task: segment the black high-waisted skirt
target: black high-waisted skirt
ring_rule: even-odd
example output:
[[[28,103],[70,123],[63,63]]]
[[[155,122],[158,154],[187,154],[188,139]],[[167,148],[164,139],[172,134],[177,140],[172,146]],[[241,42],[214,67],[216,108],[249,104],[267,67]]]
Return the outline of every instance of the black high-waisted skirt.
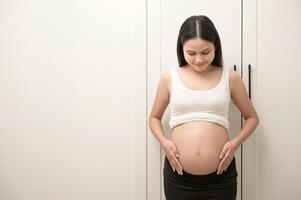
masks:
[[[213,173],[202,175],[197,175],[191,174],[183,170],[183,175],[179,175],[176,170],[174,172],[166,156],[163,170],[164,180],[164,191],[166,200],[235,200],[237,193],[237,177],[238,175],[236,167],[235,156],[231,163],[228,167],[226,171],[219,175],[216,174],[217,170]]]

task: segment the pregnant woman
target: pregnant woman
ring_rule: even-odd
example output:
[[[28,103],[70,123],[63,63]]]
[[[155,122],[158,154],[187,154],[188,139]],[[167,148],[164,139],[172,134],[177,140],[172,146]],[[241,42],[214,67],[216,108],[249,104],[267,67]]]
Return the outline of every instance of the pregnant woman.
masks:
[[[200,200],[204,199],[225,200],[235,200],[237,193],[237,173],[234,155],[237,149],[250,135],[258,125],[259,118],[248,96],[244,83],[236,72],[223,65],[223,61],[220,38],[214,25],[208,17],[202,16],[192,16],[185,20],[180,29],[177,44],[177,51],[179,67],[166,70],[161,75],[156,95],[149,118],[149,126],[153,134],[159,141],[166,154],[163,172],[164,176],[164,189],[166,200]],[[230,140],[228,134],[229,127],[228,114],[231,98],[245,118],[244,126],[236,137]],[[163,132],[161,120],[166,108],[170,102],[170,119],[171,137],[167,138]]]

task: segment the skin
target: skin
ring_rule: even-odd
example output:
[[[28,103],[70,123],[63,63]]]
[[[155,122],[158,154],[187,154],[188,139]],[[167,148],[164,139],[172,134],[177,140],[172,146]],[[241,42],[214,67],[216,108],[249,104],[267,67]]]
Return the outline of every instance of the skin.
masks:
[[[191,39],[185,42],[183,47],[184,57],[186,61],[188,64],[188,69],[193,73],[201,77],[206,77],[207,74],[214,69],[211,63],[213,61],[215,54],[215,48],[213,43],[197,38],[195,39]]]
[[[217,174],[220,174],[227,169],[231,162],[237,149],[251,134],[259,124],[259,117],[250,100],[245,86],[243,81],[240,77],[239,74],[232,70],[230,70],[230,75],[229,80],[231,96],[233,102],[237,107],[239,109],[245,120],[243,127],[235,137],[224,144],[222,151],[220,153],[220,162],[218,167]],[[165,137],[161,125],[161,120],[166,108],[169,103],[170,87],[171,78],[168,69],[162,73],[159,83],[155,99],[149,118],[149,125],[152,131],[159,141],[164,150],[173,169],[182,175],[183,171],[182,167],[179,161],[179,153],[174,142]],[[187,63],[186,69],[192,74],[199,77],[199,80],[203,80],[205,83],[215,78],[211,76],[213,71],[218,69],[211,64],[215,55],[215,48],[213,43],[199,38],[187,40],[183,47],[184,57]]]

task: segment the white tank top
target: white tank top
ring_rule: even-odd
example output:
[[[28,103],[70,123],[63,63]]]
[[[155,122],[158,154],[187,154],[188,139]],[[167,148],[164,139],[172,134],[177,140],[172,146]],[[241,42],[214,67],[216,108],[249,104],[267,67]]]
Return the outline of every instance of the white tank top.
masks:
[[[220,125],[224,127],[228,130],[230,126],[228,119],[228,115],[229,107],[231,101],[231,97],[229,83],[229,70],[226,66],[222,68],[223,70],[221,79],[215,87],[205,90],[195,90],[188,88],[182,83],[180,79],[176,68],[170,68],[171,76],[171,80],[170,107],[170,117],[169,124],[171,131],[175,126],[191,121],[206,121],[215,123]]]

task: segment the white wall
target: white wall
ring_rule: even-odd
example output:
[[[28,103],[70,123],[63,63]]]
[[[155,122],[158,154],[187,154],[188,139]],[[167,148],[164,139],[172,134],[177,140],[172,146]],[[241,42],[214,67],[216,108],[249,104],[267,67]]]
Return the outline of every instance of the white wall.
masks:
[[[301,68],[300,63],[301,53],[300,49],[301,45],[301,22],[300,24],[301,15],[300,10],[301,6],[301,2],[296,0],[261,0],[257,2],[258,15],[257,22],[257,58],[258,72],[257,76],[258,106],[258,112],[261,117],[261,121],[257,131],[257,160],[258,166],[257,182],[258,200],[294,200],[301,199],[301,159],[301,147],[300,143],[301,139],[300,123],[301,103],[301,92],[300,88],[301,84]]]
[[[97,200],[101,199],[112,200],[141,200],[146,198],[146,79],[146,2],[138,0],[87,1],[81,0],[1,0],[0,6],[0,200]]]

